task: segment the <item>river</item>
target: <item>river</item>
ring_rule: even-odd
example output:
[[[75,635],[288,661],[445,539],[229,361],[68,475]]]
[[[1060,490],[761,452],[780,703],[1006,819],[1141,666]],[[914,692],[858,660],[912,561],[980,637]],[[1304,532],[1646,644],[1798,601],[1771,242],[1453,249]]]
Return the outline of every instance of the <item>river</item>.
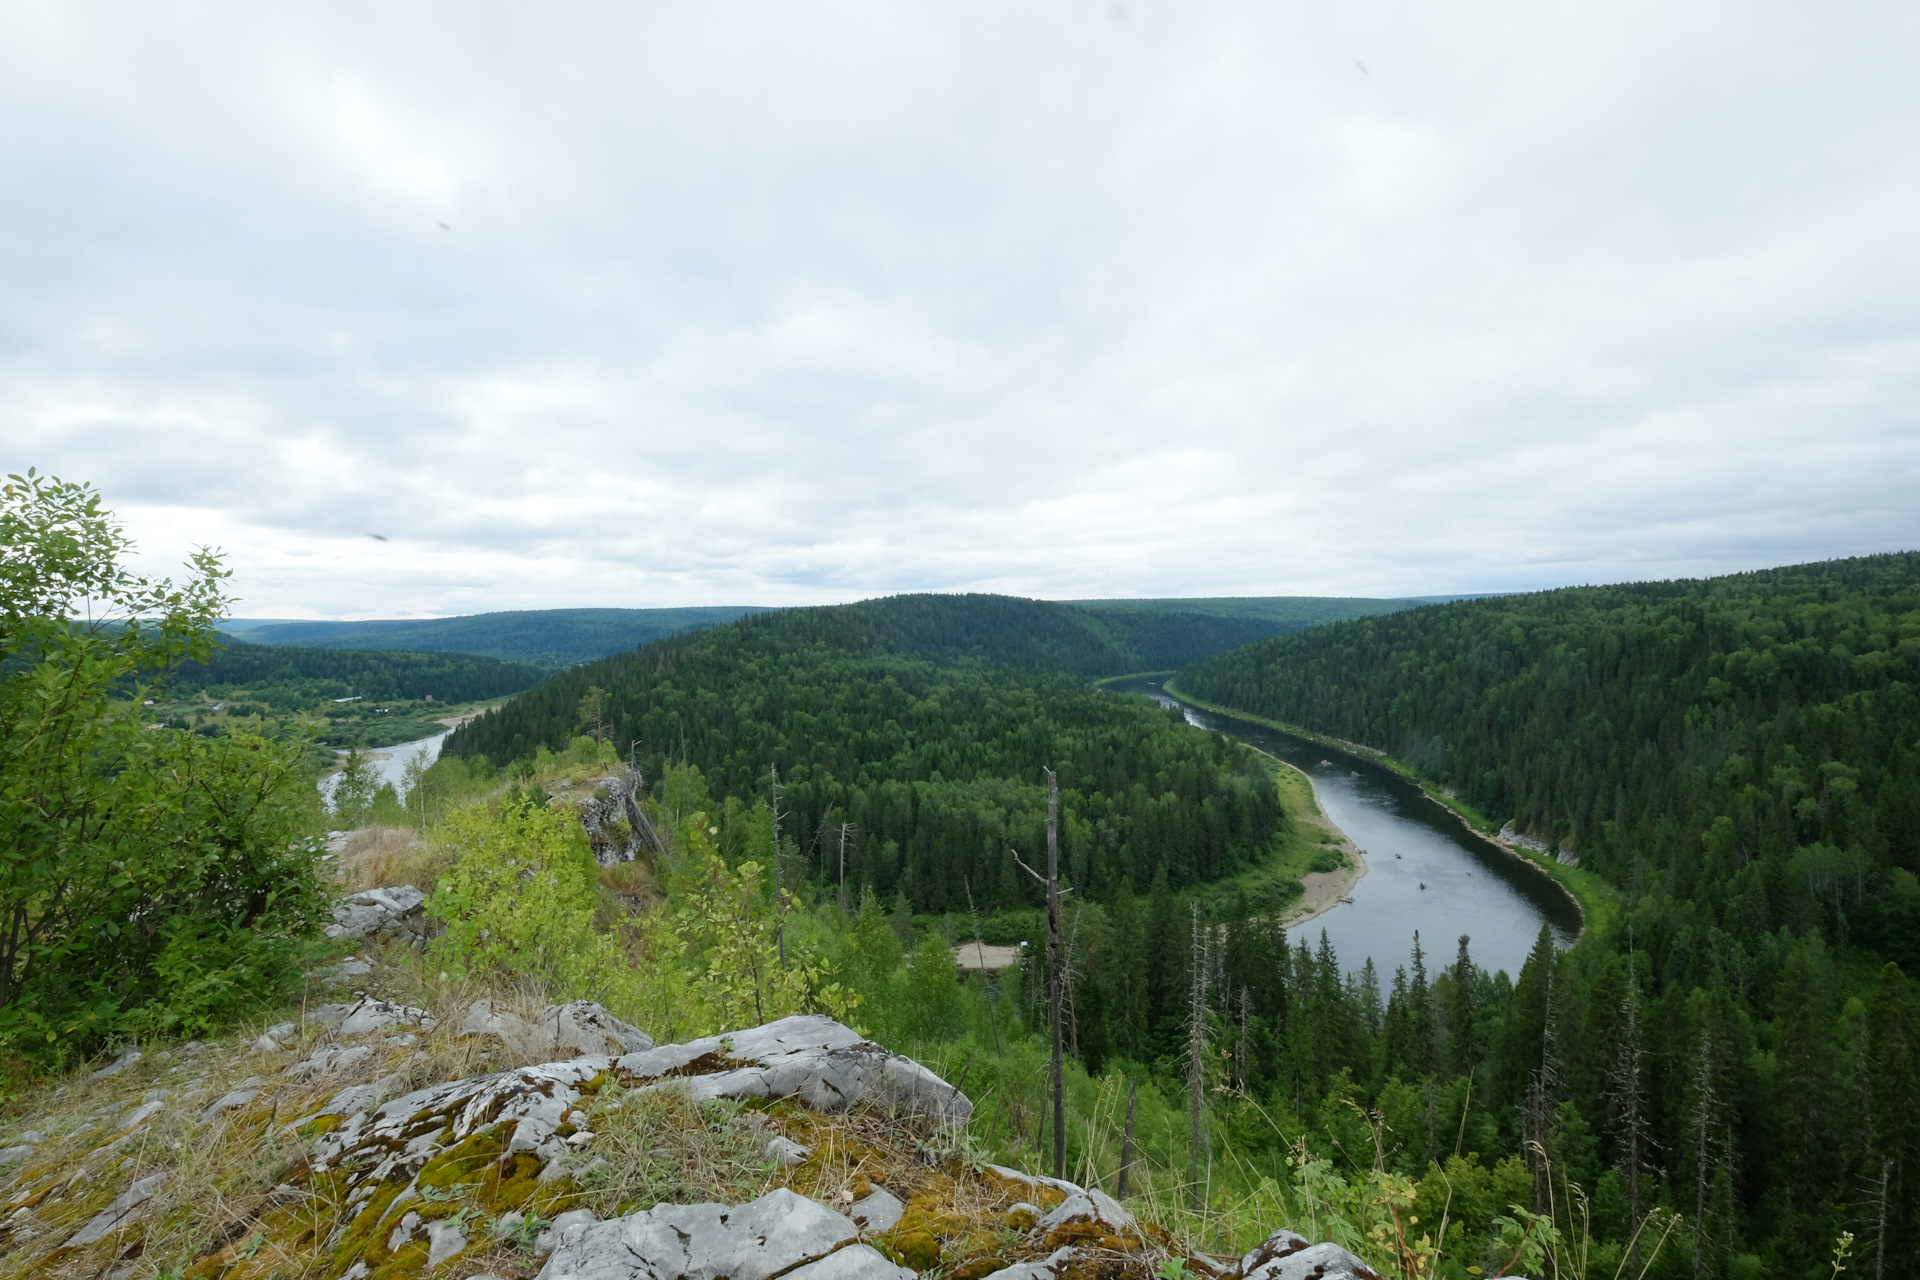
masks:
[[[1139,679],[1106,686],[1114,691],[1141,693],[1182,710],[1189,722],[1247,742],[1310,774],[1328,817],[1367,853],[1367,873],[1352,890],[1352,900],[1294,928],[1315,944],[1323,928],[1347,970],[1356,970],[1371,956],[1385,988],[1395,968],[1409,963],[1413,932],[1418,929],[1430,974],[1454,961],[1459,937],[1467,934],[1475,964],[1490,971],[1503,970],[1516,977],[1544,922],[1561,948],[1570,945],[1581,927],[1578,908],[1557,885],[1519,859],[1477,838],[1412,783],[1375,762],[1231,716],[1201,710],[1167,693],[1157,680]]]
[[[438,758],[441,745],[451,731],[447,730],[425,738],[381,748],[368,749],[365,753],[376,776],[375,791],[383,783],[391,783],[403,800],[405,795],[404,770],[409,760],[423,748],[427,751],[426,762],[430,764]],[[326,802],[330,805],[339,774],[335,771],[321,778],[318,785]],[[336,753],[344,760],[345,751]]]

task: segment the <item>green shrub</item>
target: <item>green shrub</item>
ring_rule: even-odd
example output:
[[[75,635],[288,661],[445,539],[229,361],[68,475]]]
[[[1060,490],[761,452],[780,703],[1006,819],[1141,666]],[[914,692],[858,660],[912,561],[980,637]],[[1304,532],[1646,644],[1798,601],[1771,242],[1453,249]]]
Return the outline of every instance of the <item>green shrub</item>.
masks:
[[[560,998],[589,998],[623,1008],[635,998],[637,984],[615,939],[594,929],[596,867],[582,827],[570,814],[522,803],[506,803],[497,807],[475,806],[448,814],[437,833],[453,856],[453,865],[425,906],[429,917],[446,923],[446,933],[433,944],[436,959],[458,975],[483,970],[541,978]]]
[[[227,571],[210,551],[195,553],[187,585],[137,577],[118,563],[131,545],[90,488],[29,474],[0,489],[0,832],[0,1043],[43,1058],[86,1049],[106,1036],[177,1026],[206,1028],[275,993],[283,982],[286,957],[326,914],[319,880],[318,799],[301,765],[302,747],[239,734],[211,737],[142,725],[142,688],[129,701],[112,699],[117,684],[211,652]]]

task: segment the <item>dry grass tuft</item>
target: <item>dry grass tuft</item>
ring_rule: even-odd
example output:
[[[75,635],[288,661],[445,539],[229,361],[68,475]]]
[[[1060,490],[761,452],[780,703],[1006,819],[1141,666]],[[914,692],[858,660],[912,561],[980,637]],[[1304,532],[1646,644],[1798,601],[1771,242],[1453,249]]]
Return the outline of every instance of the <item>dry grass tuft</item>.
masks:
[[[349,892],[358,892],[376,887],[409,884],[430,892],[442,874],[451,867],[451,859],[411,829],[390,827],[368,827],[353,832],[339,856],[339,870]]]

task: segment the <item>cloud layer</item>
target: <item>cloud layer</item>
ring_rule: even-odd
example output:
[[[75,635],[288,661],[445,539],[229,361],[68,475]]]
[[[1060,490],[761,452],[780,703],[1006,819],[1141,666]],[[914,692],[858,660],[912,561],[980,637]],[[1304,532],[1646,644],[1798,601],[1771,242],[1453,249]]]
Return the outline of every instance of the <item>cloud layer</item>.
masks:
[[[1907,161],[1920,126],[1920,11],[1909,6],[1209,4],[409,4],[113,6],[51,1],[0,5],[0,427],[5,463],[96,481],[159,563],[202,541],[228,549],[250,615],[406,616],[520,607],[831,601],[902,589],[993,589],[1040,595],[1417,594],[1692,574],[1919,545],[1920,170]]]

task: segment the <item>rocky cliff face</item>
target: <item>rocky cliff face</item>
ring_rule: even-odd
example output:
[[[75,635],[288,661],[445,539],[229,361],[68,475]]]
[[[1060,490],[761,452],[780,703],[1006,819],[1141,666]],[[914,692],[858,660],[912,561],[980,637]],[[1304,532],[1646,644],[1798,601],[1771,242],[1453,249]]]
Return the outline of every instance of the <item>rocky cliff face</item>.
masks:
[[[930,1269],[960,1280],[1145,1280],[1176,1257],[1205,1280],[1301,1280],[1374,1275],[1352,1255],[1280,1231],[1240,1260],[1194,1255],[1101,1192],[980,1161],[965,1138],[972,1102],[929,1070],[821,1017],[795,1017],[715,1038],[661,1046],[591,1003],[522,1008],[496,995],[439,1011],[366,995],[318,1006],[240,1046],[189,1043],[129,1051],[101,1070],[66,1082],[0,1141],[0,1274],[136,1278],[176,1273],[213,1280],[499,1276],[548,1280],[905,1280]]]

